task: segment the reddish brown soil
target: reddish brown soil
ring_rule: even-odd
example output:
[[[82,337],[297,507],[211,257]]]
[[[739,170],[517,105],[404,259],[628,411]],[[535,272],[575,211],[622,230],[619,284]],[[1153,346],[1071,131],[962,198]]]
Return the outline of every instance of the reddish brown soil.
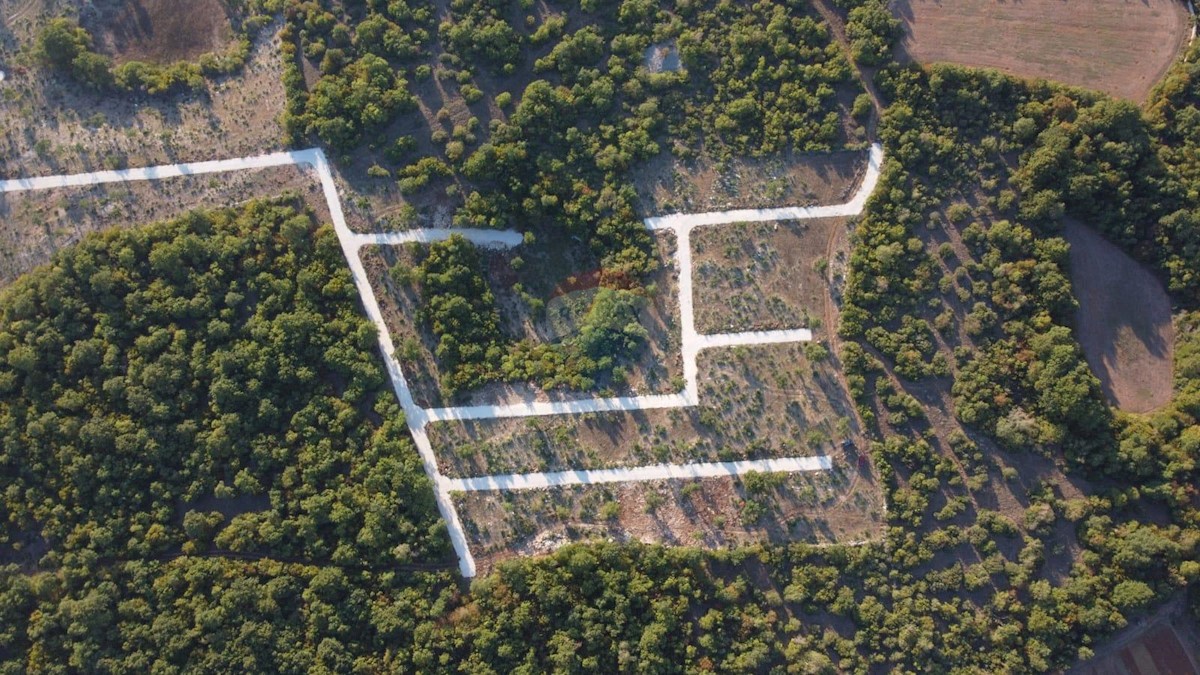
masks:
[[[107,2],[95,3],[99,13],[94,22],[88,22],[99,48],[114,57],[118,62],[141,61],[164,64],[179,61],[191,61],[205,53],[220,52],[233,37],[233,31],[227,8],[222,0],[124,0],[120,2]]]
[[[1171,318],[1171,303],[1160,281],[1146,269],[1090,228],[1070,221],[1065,228],[1066,239],[1071,243],[1070,262],[1072,283],[1079,305],[1076,320],[1077,335],[1089,364],[1099,379],[1106,394],[1117,407],[1127,412],[1145,412],[1161,407],[1170,401],[1172,395],[1174,331]]]
[[[1178,0],[928,0],[895,0],[892,4],[893,13],[904,23],[905,34],[899,56],[924,63],[947,62],[968,66],[994,68],[1023,77],[1051,79],[1071,85],[1091,88],[1134,101],[1143,101],[1183,47],[1190,33],[1187,8]]]

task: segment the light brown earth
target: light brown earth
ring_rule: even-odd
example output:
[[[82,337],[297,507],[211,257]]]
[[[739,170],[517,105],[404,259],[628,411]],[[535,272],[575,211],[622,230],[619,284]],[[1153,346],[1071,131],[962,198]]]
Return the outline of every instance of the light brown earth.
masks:
[[[703,333],[819,327],[831,291],[828,274],[830,241],[837,229],[847,229],[846,218],[772,223],[742,223],[726,226],[698,228],[692,234],[696,328]]]
[[[543,555],[571,542],[586,540],[635,541],[716,548],[756,542],[854,543],[878,537],[883,521],[885,504],[868,464],[861,468],[856,459],[838,454],[833,471],[801,474],[763,474],[765,484],[750,488],[753,478],[714,478],[689,481],[663,481],[582,486],[531,491],[455,493],[453,497],[461,515],[481,572],[514,555]]]
[[[903,59],[924,63],[945,62],[967,66],[993,68],[1022,77],[1048,79],[1097,90],[1134,101],[1142,101],[1171,64],[1191,33],[1186,4],[1178,0],[896,0],[890,4],[894,14],[903,22],[905,34],[897,53]]]
[[[204,54],[223,52],[234,36],[228,8],[223,0],[101,0],[92,4],[90,15],[83,25],[91,32],[99,50],[113,57],[116,62],[140,61],[163,64],[193,60]]]
[[[1070,275],[1079,307],[1076,316],[1076,333],[1090,366],[1100,380],[1105,394],[1119,409],[1130,412],[1147,412],[1168,404],[1173,394],[1173,370],[1174,330],[1172,323],[1171,302],[1161,282],[1153,274],[1091,228],[1076,222],[1067,222],[1064,235],[1070,244]]]

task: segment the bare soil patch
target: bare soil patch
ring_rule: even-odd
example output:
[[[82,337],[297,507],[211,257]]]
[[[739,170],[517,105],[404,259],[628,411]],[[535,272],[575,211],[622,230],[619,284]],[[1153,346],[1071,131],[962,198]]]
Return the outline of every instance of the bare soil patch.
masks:
[[[851,543],[873,539],[881,531],[884,512],[883,498],[873,478],[852,461],[839,458],[833,471],[801,474],[761,474],[757,477],[723,478],[584,486],[521,492],[456,493],[454,497],[481,571],[515,555],[545,555],[575,540],[637,541],[714,548],[761,542]]]
[[[1143,101],[1186,43],[1190,28],[1186,5],[1178,0],[962,0],[895,0],[892,4],[893,13],[904,23],[905,36],[900,46],[900,57],[925,63],[946,62],[967,66],[994,68],[1023,77],[1051,79],[1071,85],[1095,89],[1129,100]]]
[[[510,251],[485,251],[485,276],[496,298],[505,333],[513,338],[549,343],[571,336],[571,327],[587,310],[596,287],[598,269],[571,256],[579,248],[542,241],[532,247],[522,246]],[[418,262],[419,247],[364,247],[362,259],[397,348],[405,375],[417,404],[428,407],[456,404],[489,404],[529,400],[579,397],[580,392],[543,390],[527,384],[493,384],[464,394],[452,401],[442,393],[439,383],[441,374],[434,352],[437,342],[429,330],[416,321],[420,300],[416,285],[401,282],[388,271],[396,267],[412,269]],[[678,300],[678,273],[674,262],[675,238],[670,232],[655,233],[659,269],[645,281],[646,301],[637,318],[650,335],[637,355],[623,363],[627,375],[624,382],[600,382],[594,394],[619,395],[674,392],[681,388],[682,366]],[[535,309],[528,299],[544,302],[544,311]]]
[[[276,196],[286,191],[301,196],[324,223],[330,221],[326,205],[315,175],[295,165],[257,170],[174,178],[152,181],[0,194],[0,284],[0,288],[37,266],[48,262],[56,251],[75,244],[86,235],[112,228],[166,220],[197,208],[227,207],[255,198]]]
[[[723,461],[837,453],[843,439],[852,439],[857,447],[865,448],[849,396],[843,387],[832,359],[810,360],[801,344],[706,350],[700,354],[700,405],[694,408],[601,413],[521,419],[439,422],[427,428],[444,474],[461,477],[501,473],[605,468],[667,462]]]
[[[632,178],[643,214],[648,216],[677,212],[698,212],[739,208],[759,208],[785,206],[800,206],[841,203],[847,200],[855,190],[865,169],[866,152],[860,151],[843,151],[820,155],[789,152],[766,158],[743,158],[721,161],[702,153],[691,159],[682,159],[665,151],[634,170]]]
[[[1170,300],[1161,282],[1149,271],[1089,227],[1076,222],[1067,222],[1064,235],[1070,244],[1070,275],[1079,306],[1076,318],[1077,335],[1090,367],[1100,380],[1106,395],[1119,409],[1131,412],[1146,412],[1168,404],[1173,394],[1173,361],[1174,339]]]
[[[771,223],[742,223],[721,227],[699,228],[692,233],[696,326],[701,333],[798,328],[819,326],[830,295],[828,247],[835,228],[846,228],[846,218]]]
[[[117,62],[140,61],[163,64],[194,60],[203,54],[223,51],[234,37],[229,8],[223,0],[109,0],[94,3],[84,24],[94,35],[97,48],[113,57]]]

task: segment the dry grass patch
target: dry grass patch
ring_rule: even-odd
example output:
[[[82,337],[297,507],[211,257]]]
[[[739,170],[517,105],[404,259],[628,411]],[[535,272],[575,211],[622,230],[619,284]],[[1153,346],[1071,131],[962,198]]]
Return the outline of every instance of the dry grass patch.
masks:
[[[1105,394],[1119,409],[1130,412],[1146,412],[1168,404],[1173,394],[1174,340],[1170,299],[1159,279],[1091,228],[1075,222],[1067,222],[1064,235],[1070,244],[1070,275],[1079,307],[1076,316],[1076,333],[1091,368],[1100,380]]]
[[[206,53],[222,52],[234,37],[229,8],[223,0],[102,0],[92,5],[93,13],[85,19],[85,26],[93,33],[97,48],[113,57],[116,62],[141,61],[162,64],[193,60]]]
[[[739,158],[720,162],[704,154],[686,160],[665,152],[635,169],[632,177],[638,196],[640,209],[646,215],[680,212],[698,212],[729,209],[832,204],[846,202],[857,187],[865,166],[866,153],[861,151],[845,151],[819,155],[788,152],[765,158]]]
[[[1048,79],[1102,91],[1118,97],[1141,102],[1164,74],[1185,43],[1190,31],[1187,7],[1177,0],[924,0],[894,0],[892,10],[904,24],[905,32],[900,55],[923,63],[946,62],[968,66],[994,68],[1023,77]]]
[[[665,462],[682,463],[839,453],[841,441],[848,438],[865,448],[850,402],[831,359],[810,360],[802,344],[707,350],[700,354],[700,405],[694,408],[597,413],[517,419],[442,422],[429,425],[428,431],[444,474],[463,477],[501,473],[607,468]]]
[[[696,327],[700,333],[819,327],[831,293],[831,264],[841,267],[832,245],[836,229],[847,227],[845,218],[772,223],[741,223],[729,226],[699,228],[692,233]]]
[[[484,250],[485,275],[497,301],[505,334],[512,338],[552,343],[571,336],[597,289],[594,263],[577,259],[578,247],[541,239],[537,244],[506,251]],[[577,397],[579,392],[541,390],[529,384],[494,384],[462,394],[453,401],[444,395],[439,384],[441,373],[434,352],[437,342],[430,331],[416,320],[421,298],[415,285],[398,279],[391,269],[414,269],[419,259],[420,246],[364,247],[362,259],[397,348],[397,354],[417,404],[426,407],[512,402],[520,400]],[[600,381],[592,394],[619,395],[674,392],[683,387],[677,272],[674,262],[675,238],[669,231],[654,234],[659,269],[643,282],[648,298],[637,317],[650,336],[635,357],[620,364],[626,372],[625,382]]]
[[[875,538],[882,528],[884,502],[873,477],[855,461],[841,457],[832,471],[800,474],[764,474],[683,481],[662,481],[569,487],[535,491],[458,493],[454,496],[481,572],[514,555],[544,555],[570,542],[592,540],[635,541],[716,548],[759,542],[847,543]]]

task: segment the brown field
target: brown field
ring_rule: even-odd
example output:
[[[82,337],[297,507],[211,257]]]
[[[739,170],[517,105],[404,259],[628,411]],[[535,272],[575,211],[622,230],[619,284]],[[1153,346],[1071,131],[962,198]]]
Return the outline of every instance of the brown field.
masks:
[[[1088,362],[1110,400],[1120,409],[1131,412],[1146,412],[1162,406],[1170,401],[1173,391],[1173,357],[1174,335],[1171,313],[1171,303],[1160,281],[1150,272],[1090,228],[1070,221],[1064,231],[1070,245],[1071,279],[1079,305],[1076,320],[1077,335]]]
[[[818,327],[831,293],[827,267],[838,261],[828,261],[829,245],[837,228],[847,228],[846,219],[838,219],[772,223],[741,223],[728,226],[700,228],[692,232],[696,326],[700,333]]]
[[[848,199],[856,188],[865,166],[865,153],[860,151],[844,151],[821,155],[807,155],[788,151],[779,156],[762,159],[741,158],[720,162],[702,155],[694,159],[683,160],[664,152],[634,170],[633,179],[642,212],[647,216],[675,212],[696,212],[737,208],[755,208],[794,205],[799,206],[840,203]]]
[[[1142,101],[1171,64],[1187,40],[1190,29],[1186,3],[1176,0],[911,0],[893,0],[892,11],[903,22],[905,33],[899,56],[924,63],[945,62],[967,66],[993,68],[1023,77],[1048,79],[1097,90],[1128,100]]]
[[[854,459],[836,456],[834,471],[802,474],[764,474],[766,485],[753,483],[753,479],[721,478],[583,486],[519,492],[481,492],[453,494],[482,573],[509,556],[546,554],[566,544],[584,540],[635,541],[716,548],[758,542],[850,543],[875,538],[883,525],[884,503],[874,477]]]
[[[0,194],[0,268],[0,288],[33,268],[47,262],[56,251],[74,244],[88,234],[112,228],[134,226],[170,219],[192,209],[226,207],[258,197],[272,197],[287,191],[299,194],[323,221],[328,222],[327,208],[314,173],[294,166],[130,183]]]
[[[568,336],[575,321],[582,314],[595,287],[593,275],[586,273],[590,266],[562,252],[579,249],[567,243],[558,246],[541,238],[534,247],[521,247],[512,252],[485,252],[486,276],[496,297],[504,330],[510,336],[549,343]],[[492,385],[463,394],[453,402],[445,397],[439,385],[440,371],[433,352],[436,343],[431,333],[415,322],[420,299],[414,286],[403,286],[387,273],[393,266],[414,267],[417,250],[392,246],[363,248],[363,261],[399,352],[406,343],[416,348],[417,358],[401,360],[415,400],[422,406],[444,406],[452,403],[473,404],[569,396],[578,396],[578,392],[546,392],[529,385]],[[638,316],[650,336],[636,360],[623,364],[629,373],[625,384],[598,382],[598,389],[614,395],[674,392],[681,388],[682,366],[676,267],[673,263],[675,240],[669,232],[656,234],[659,268],[647,281],[648,301]],[[513,288],[518,283],[533,297],[545,302],[545,315],[537,315]],[[524,263],[517,269],[511,263],[519,255]]]
[[[116,62],[139,61],[164,64],[193,60],[204,54],[223,51],[234,35],[228,8],[223,0],[104,0],[92,4],[95,14],[86,18],[84,25],[93,33],[97,48],[113,57]]]
[[[427,428],[444,474],[461,477],[500,473],[604,468],[666,462],[722,461],[834,453],[843,439],[853,439],[858,447],[866,448],[849,399],[832,358],[810,361],[802,344],[707,350],[700,353],[700,405],[695,408],[495,420],[433,423]]]
[[[1097,656],[1069,671],[1069,675],[1200,675],[1200,632],[1195,622],[1181,606],[1181,602],[1171,602],[1150,619],[1129,628],[1113,637],[1109,643],[1096,649]]]

